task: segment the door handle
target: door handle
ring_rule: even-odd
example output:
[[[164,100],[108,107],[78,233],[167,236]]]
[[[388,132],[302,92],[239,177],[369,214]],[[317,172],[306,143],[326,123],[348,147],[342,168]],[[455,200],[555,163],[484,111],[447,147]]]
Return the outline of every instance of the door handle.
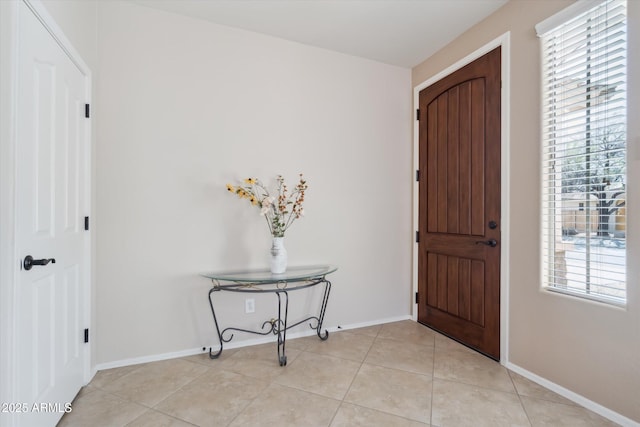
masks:
[[[54,258],[46,259],[34,259],[31,255],[27,255],[29,256],[26,256],[23,262],[23,266],[26,271],[30,270],[33,266],[37,265],[40,266],[44,266],[50,263],[54,263],[56,262]]]
[[[479,244],[483,244],[492,247],[496,247],[498,243],[495,239],[489,239],[491,240],[483,241],[477,241],[474,243]]]

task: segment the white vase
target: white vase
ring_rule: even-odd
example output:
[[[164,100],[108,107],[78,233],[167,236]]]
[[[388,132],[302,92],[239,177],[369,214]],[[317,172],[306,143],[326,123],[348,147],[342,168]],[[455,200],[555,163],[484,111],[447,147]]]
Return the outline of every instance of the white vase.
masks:
[[[273,237],[271,250],[270,269],[272,274],[281,274],[286,271],[287,263],[287,252],[284,246],[284,237]]]

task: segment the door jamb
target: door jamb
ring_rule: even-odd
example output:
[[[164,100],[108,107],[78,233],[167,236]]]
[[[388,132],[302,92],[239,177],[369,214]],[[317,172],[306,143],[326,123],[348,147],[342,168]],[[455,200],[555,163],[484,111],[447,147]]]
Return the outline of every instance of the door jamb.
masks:
[[[502,82],[501,95],[501,212],[500,227],[501,231],[500,282],[500,363],[505,366],[508,362],[509,348],[509,253],[510,231],[509,187],[510,167],[510,124],[509,120],[510,106],[510,32],[506,32],[442,71],[431,77],[414,87],[414,108],[419,109],[419,91],[431,85],[477,59],[496,48],[501,46],[501,78]],[[419,183],[413,178],[413,226],[415,231],[419,230],[418,218],[419,214]],[[414,142],[413,147],[414,171],[419,169],[419,121],[414,119]],[[418,293],[418,244],[413,244],[413,294]],[[418,306],[414,299],[412,310],[413,321],[417,321]]]
[[[0,2],[0,55],[2,59],[0,63],[0,111],[4,112],[0,116],[0,280],[0,346],[4,349],[13,348],[15,311],[13,302],[15,273],[17,269],[15,259],[15,210],[15,197],[14,193],[15,179],[15,106],[17,102],[17,92],[14,84],[17,73],[15,69],[17,54],[16,44],[17,24],[17,2]],[[0,356],[0,375],[3,379],[0,383],[0,402],[15,402],[14,393],[15,387],[12,373],[15,365],[15,355],[10,351],[1,351]],[[0,416],[0,426],[14,425],[13,414],[8,414],[6,418]]]
[[[0,211],[0,256],[0,306],[2,314],[0,321],[0,344],[5,348],[12,349],[0,357],[0,376],[5,379],[0,387],[0,396],[4,402],[15,402],[15,352],[17,336],[15,317],[16,280],[20,267],[20,256],[17,252],[15,229],[17,148],[16,122],[17,98],[16,88],[19,76],[17,66],[18,54],[18,37],[19,3],[23,3],[38,19],[84,76],[86,102],[91,104],[92,72],[78,52],[49,13],[41,0],[14,0],[3,4],[1,39],[4,60],[1,69],[0,91],[3,93],[0,108],[8,114],[3,114],[0,120],[2,131],[0,135],[0,174],[2,178],[0,186],[0,197],[2,204]],[[86,327],[91,326],[92,256],[92,231],[87,231],[85,237],[85,257],[86,269],[83,280],[86,284],[82,313]],[[85,157],[86,177],[84,215],[90,215],[91,208],[92,168],[92,138],[91,121],[85,126]],[[91,375],[91,343],[85,347],[84,376],[85,383],[89,382]]]

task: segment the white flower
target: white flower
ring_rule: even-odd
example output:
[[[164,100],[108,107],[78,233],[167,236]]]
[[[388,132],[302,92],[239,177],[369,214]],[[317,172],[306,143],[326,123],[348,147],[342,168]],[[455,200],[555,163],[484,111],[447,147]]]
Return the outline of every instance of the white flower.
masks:
[[[227,188],[228,192],[238,195],[241,199],[248,199],[252,205],[259,208],[261,216],[265,217],[269,230],[274,237],[284,237],[284,233],[294,221],[304,215],[302,205],[304,201],[307,185],[301,173],[299,183],[295,186],[293,191],[289,192],[282,176],[278,175],[277,180],[277,185],[276,196],[271,196],[268,189],[256,178],[248,178],[244,180],[244,185],[233,186],[227,183]]]
[[[268,208],[273,202],[275,199],[275,198],[271,196],[266,196],[262,201],[263,211],[266,206]],[[266,213],[267,212],[263,212],[262,214]]]

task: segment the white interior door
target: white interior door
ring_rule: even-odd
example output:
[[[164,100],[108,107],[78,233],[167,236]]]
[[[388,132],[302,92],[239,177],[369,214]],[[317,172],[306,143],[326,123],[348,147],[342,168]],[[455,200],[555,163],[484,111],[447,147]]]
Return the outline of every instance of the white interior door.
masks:
[[[66,404],[71,402],[83,384],[88,354],[88,345],[84,343],[84,331],[88,324],[85,307],[89,287],[88,272],[89,233],[84,229],[84,218],[88,211],[88,176],[87,155],[89,148],[88,120],[85,116],[85,104],[88,98],[87,78],[28,7],[20,1],[18,25],[18,94],[16,118],[16,251],[22,263],[16,282],[16,322],[15,347],[17,351],[15,381],[17,401],[28,405],[28,411],[16,416],[16,426],[54,426],[64,413]],[[24,259],[30,255],[35,259],[50,260],[46,265],[36,265],[29,269],[25,268]]]

